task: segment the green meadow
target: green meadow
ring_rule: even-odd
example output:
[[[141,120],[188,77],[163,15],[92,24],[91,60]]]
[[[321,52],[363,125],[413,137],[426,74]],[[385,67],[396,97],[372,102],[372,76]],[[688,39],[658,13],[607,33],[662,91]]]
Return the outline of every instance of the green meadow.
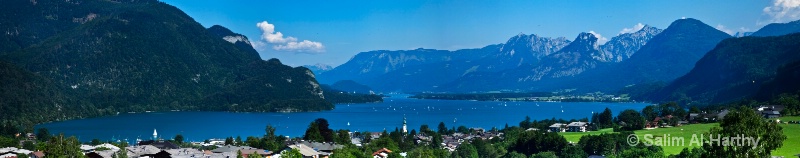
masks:
[[[684,138],[684,144],[669,144],[669,146],[662,146],[665,155],[678,154],[685,148],[693,148],[700,147],[695,144],[690,144],[693,134],[702,134],[708,132],[713,127],[718,127],[719,123],[710,123],[708,124],[693,124],[676,127],[650,129],[646,129],[634,131],[634,132],[638,137],[641,143],[644,139],[644,136],[648,134],[652,135],[654,139],[658,137],[664,138],[665,135],[670,138],[675,138],[680,137]],[[787,138],[784,142],[782,147],[772,152],[773,156],[795,157],[795,155],[800,154],[800,124],[782,124],[779,126],[783,127],[783,132]],[[598,135],[604,133],[614,133],[611,128],[608,128],[597,131],[585,132],[565,132],[559,133],[563,136],[570,142],[578,142],[583,135]],[[791,121],[800,121],[800,117],[796,116],[789,117],[783,117],[779,118],[782,122]]]

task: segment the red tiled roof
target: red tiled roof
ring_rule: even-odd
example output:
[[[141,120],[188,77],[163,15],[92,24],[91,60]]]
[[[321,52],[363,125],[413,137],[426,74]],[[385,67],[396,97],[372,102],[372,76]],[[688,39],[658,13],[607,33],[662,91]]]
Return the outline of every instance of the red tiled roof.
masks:
[[[372,154],[374,156],[384,152],[391,153],[392,151],[386,148],[383,148],[377,151]]]
[[[32,153],[37,157],[41,158],[44,157],[44,153],[41,151],[37,151]]]

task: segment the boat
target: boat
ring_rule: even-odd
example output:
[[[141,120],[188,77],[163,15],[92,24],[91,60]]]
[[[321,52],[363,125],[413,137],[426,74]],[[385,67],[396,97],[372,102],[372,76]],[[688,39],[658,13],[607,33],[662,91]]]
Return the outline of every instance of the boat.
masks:
[[[351,123],[347,122],[347,125],[350,126],[350,124]]]

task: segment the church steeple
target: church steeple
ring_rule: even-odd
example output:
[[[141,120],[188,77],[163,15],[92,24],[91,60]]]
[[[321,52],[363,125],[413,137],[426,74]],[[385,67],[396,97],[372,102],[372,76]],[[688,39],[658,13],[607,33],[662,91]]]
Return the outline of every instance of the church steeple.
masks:
[[[157,133],[156,129],[154,129],[153,138],[153,140],[157,140],[158,136],[157,138]]]
[[[403,123],[403,128],[402,126],[403,130],[403,133],[407,133],[407,124],[405,115],[404,114]]]

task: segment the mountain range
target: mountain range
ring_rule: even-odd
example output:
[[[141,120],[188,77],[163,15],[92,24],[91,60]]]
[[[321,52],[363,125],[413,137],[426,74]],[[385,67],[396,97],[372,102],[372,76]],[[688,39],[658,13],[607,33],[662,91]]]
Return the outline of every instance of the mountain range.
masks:
[[[582,33],[572,41],[563,37],[553,38],[534,35],[520,34],[511,38],[502,44],[491,45],[478,49],[468,49],[449,51],[422,49],[403,51],[385,51],[360,53],[346,63],[319,76],[320,81],[324,83],[331,83],[340,80],[352,80],[369,86],[378,91],[389,92],[400,91],[405,92],[442,91],[458,92],[504,90],[535,90],[531,88],[518,88],[522,85],[557,78],[571,78],[586,71],[614,63],[618,63],[628,59],[639,49],[662,30],[650,26],[646,26],[636,32],[621,34],[602,45],[598,44],[596,35],[589,33]],[[369,54],[385,58],[363,58]],[[404,62],[398,59],[413,58],[413,62]],[[384,68],[377,71],[372,68],[376,65]],[[394,64],[375,64],[377,63],[392,63]]]
[[[674,21],[664,31],[647,25],[637,32],[618,35],[605,44],[599,45],[596,36],[590,33],[580,33],[572,42],[563,37],[551,38],[520,34],[501,44],[490,45],[479,49],[468,49],[452,51],[426,49],[391,51],[375,51],[360,53],[344,64],[319,76],[322,83],[331,83],[341,80],[351,80],[371,87],[379,92],[440,92],[463,93],[502,91],[528,92],[532,91],[545,92],[563,91],[586,92],[600,91],[614,93],[622,89],[630,93],[632,88],[638,94],[647,94],[635,99],[655,101],[693,100],[698,103],[718,103],[757,96],[774,96],[782,92],[793,92],[791,88],[780,88],[797,75],[797,59],[787,55],[796,44],[792,43],[791,33],[800,32],[800,21],[770,24],[755,32],[736,33],[733,37],[696,19],[687,18]],[[753,87],[748,87],[738,81],[729,80],[729,76],[751,76]],[[777,62],[757,66],[752,63],[771,62],[774,58]],[[706,82],[715,82],[702,86],[696,86]],[[686,98],[693,95],[697,98]]]

